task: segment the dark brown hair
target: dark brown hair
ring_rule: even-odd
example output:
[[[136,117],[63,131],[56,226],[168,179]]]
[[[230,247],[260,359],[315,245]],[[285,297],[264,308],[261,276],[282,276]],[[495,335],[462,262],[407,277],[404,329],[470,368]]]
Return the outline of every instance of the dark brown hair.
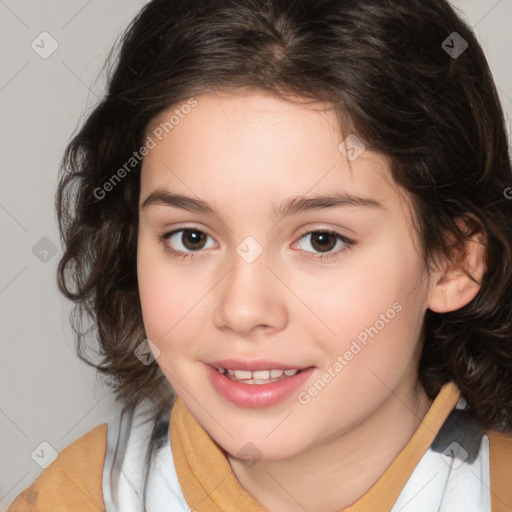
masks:
[[[146,367],[133,354],[145,337],[137,284],[136,258],[140,180],[140,162],[101,198],[97,191],[142,147],[149,124],[167,108],[204,92],[253,89],[269,92],[285,99],[292,96],[332,104],[342,122],[347,121],[366,146],[389,157],[393,178],[412,198],[422,253],[426,263],[463,254],[465,240],[478,233],[486,235],[486,270],[479,293],[468,305],[454,312],[437,314],[428,309],[423,323],[424,345],[419,370],[420,381],[431,398],[452,378],[469,404],[469,411],[486,429],[512,430],[512,203],[506,193],[512,182],[503,113],[489,67],[474,34],[445,0],[186,0],[152,0],[141,11],[123,35],[118,53],[112,51],[107,93],[71,141],[64,155],[56,201],[61,237],[65,251],[58,268],[58,285],[62,293],[76,303],[73,320],[79,356],[102,371],[119,399],[132,406],[145,397],[162,400],[170,388],[156,362]],[[100,362],[87,355],[87,336],[96,327]],[[463,232],[454,221],[465,218],[469,231]],[[86,330],[83,320],[92,320],[94,326]],[[447,234],[456,242],[451,246]]]

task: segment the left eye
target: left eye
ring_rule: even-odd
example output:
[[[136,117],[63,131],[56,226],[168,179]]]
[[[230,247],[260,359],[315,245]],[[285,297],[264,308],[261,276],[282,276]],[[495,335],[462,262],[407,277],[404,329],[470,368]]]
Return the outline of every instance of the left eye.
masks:
[[[328,230],[316,230],[314,231],[309,231],[305,233],[300,237],[299,241],[305,239],[310,238],[310,241],[305,245],[313,248],[314,251],[317,251],[322,254],[325,253],[332,253],[334,248],[344,250],[351,245],[351,241],[339,233]],[[333,251],[337,253],[341,251]]]

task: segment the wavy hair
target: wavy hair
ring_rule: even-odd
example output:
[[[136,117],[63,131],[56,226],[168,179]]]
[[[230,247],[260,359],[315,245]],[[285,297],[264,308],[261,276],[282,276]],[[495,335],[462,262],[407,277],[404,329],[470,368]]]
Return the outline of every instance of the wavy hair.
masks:
[[[485,428],[501,431],[512,430],[512,177],[503,112],[488,63],[472,31],[445,0],[210,0],[153,0],[144,6],[109,54],[108,85],[105,95],[73,137],[64,153],[55,202],[64,252],[57,270],[58,289],[76,304],[71,318],[79,357],[100,370],[119,399],[132,407],[144,398],[164,401],[171,389],[156,362],[145,367],[133,354],[145,336],[138,291],[136,266],[140,161],[104,196],[108,181],[142,146],[150,123],[164,110],[204,92],[256,89],[287,99],[293,96],[332,104],[342,124],[347,123],[367,147],[388,156],[394,181],[410,194],[425,264],[464,253],[465,242],[476,233],[486,235],[486,269],[478,295],[464,307],[442,315],[427,309],[423,325],[423,350],[418,372],[420,381],[431,399],[446,381],[454,380],[468,404],[470,414]],[[98,348],[93,358],[88,336],[93,329]],[[455,221],[464,218],[468,229],[463,231]]]

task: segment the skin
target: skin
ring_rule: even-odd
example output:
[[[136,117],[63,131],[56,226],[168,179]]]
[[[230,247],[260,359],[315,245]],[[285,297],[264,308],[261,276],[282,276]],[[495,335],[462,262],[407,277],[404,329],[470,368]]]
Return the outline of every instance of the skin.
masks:
[[[204,429],[225,450],[232,469],[242,486],[269,510],[287,512],[309,510],[332,512],[351,505],[373,485],[414,433],[432,403],[418,382],[417,367],[421,349],[420,331],[426,309],[443,312],[460,308],[474,297],[480,288],[461,271],[445,266],[428,272],[420,255],[408,198],[393,182],[386,158],[367,149],[352,163],[337,148],[349,133],[342,134],[332,110],[279,99],[257,91],[235,95],[211,93],[195,96],[198,103],[144,159],[141,174],[140,206],[151,192],[160,187],[209,202],[218,216],[194,212],[158,203],[140,209],[138,248],[138,282],[146,335],[159,349],[157,362],[180,397]],[[299,402],[296,393],[276,405],[258,410],[235,406],[218,394],[208,381],[205,362],[226,358],[270,358],[298,367],[315,366],[315,371],[303,391],[327,371],[361,331],[375,323],[396,302],[403,307],[306,406]],[[272,208],[291,196],[329,193],[343,191],[380,201],[384,208],[349,206],[297,213],[279,220]],[[202,243],[185,246],[182,231],[164,244],[195,256],[184,259],[166,253],[158,235],[182,228],[197,228],[208,235]],[[356,242],[349,248],[335,237],[326,252],[337,256],[322,261],[313,257],[323,254],[311,235],[301,236],[308,229],[332,229]],[[252,236],[264,250],[254,262],[248,264],[235,250],[247,236]],[[235,455],[249,441],[262,453],[258,463],[250,467]],[[476,249],[467,256],[474,274],[484,271]],[[153,126],[168,118],[175,106],[153,122]]]

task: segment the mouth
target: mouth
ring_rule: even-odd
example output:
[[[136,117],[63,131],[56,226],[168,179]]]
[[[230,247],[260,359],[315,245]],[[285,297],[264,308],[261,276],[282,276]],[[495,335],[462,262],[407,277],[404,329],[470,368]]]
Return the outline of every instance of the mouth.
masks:
[[[315,367],[311,366],[307,367],[300,365],[294,367],[284,363],[275,361],[222,360],[205,364],[210,383],[213,387],[223,398],[240,407],[251,408],[263,408],[275,405],[291,396],[293,392],[304,386],[314,375]]]

